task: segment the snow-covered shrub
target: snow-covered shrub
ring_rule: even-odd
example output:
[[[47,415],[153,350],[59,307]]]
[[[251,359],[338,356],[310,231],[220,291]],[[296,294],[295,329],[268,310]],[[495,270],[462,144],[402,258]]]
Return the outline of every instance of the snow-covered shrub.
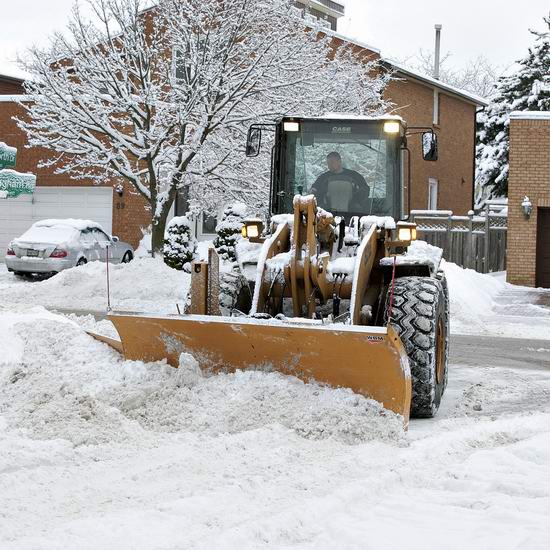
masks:
[[[178,217],[174,217],[169,223],[166,232],[164,244],[164,260],[167,265],[175,269],[182,270],[190,272],[191,266],[197,246],[196,240],[193,236],[191,230],[191,224],[189,220],[185,215]]]
[[[235,203],[225,208],[223,214],[222,219],[216,228],[217,236],[214,241],[214,246],[218,254],[223,261],[236,262],[235,245],[240,237],[242,228],[247,214],[247,206],[243,203]]]

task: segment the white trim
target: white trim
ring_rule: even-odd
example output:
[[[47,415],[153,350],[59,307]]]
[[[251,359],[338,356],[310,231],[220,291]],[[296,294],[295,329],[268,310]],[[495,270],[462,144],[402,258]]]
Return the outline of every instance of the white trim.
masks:
[[[28,95],[18,94],[20,95],[0,95],[0,103],[5,102],[18,102],[31,101],[31,97]]]
[[[510,115],[510,119],[515,120],[550,120],[550,111],[513,111]]]

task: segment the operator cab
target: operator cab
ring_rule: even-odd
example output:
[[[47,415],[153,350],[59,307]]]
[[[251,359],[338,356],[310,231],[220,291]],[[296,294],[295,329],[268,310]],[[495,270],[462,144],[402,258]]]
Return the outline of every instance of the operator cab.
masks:
[[[404,218],[404,192],[402,162],[403,151],[406,151],[406,125],[401,117],[390,115],[377,117],[351,116],[314,118],[286,117],[275,124],[275,140],[272,156],[270,215],[293,212],[293,200],[295,195],[315,195],[318,206],[348,221],[353,217],[369,215],[390,216],[397,220]],[[437,160],[437,139],[431,128],[423,128],[423,156],[425,160]],[[269,125],[253,125],[249,131],[246,156],[258,156],[261,145],[261,130]]]
[[[400,118],[392,117],[387,119],[283,119],[277,129],[277,140],[279,151],[279,172],[275,171],[273,181],[272,209],[275,214],[292,211],[292,201],[296,194],[316,196],[318,206],[348,220],[353,216],[371,215],[401,217],[402,196],[400,151],[405,130]],[[390,122],[391,133],[384,130],[386,122]]]

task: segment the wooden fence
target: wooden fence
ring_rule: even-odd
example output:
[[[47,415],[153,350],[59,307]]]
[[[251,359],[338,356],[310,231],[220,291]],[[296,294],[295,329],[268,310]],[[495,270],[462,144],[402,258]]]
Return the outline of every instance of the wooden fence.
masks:
[[[489,202],[483,211],[477,214],[470,212],[468,216],[456,216],[450,211],[431,211],[415,210],[411,211],[411,221],[417,223],[418,238],[443,249],[443,257],[447,260],[455,263],[465,268],[470,268],[482,273],[502,271],[506,268],[507,213],[503,210],[504,204]]]

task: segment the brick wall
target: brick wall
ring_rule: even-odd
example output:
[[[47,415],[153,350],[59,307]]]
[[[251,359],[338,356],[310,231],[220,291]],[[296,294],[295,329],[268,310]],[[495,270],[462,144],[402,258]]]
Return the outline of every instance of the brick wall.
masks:
[[[422,157],[421,136],[412,136],[407,140],[411,153],[411,170],[412,174],[411,209],[428,209],[428,179],[433,178],[438,179],[438,209],[451,210],[458,215],[464,215],[472,208],[473,196],[474,140],[476,106],[453,96],[440,92],[439,97],[440,120],[438,125],[434,126],[439,140],[439,160],[434,162],[424,161]],[[385,96],[398,107],[396,113],[401,115],[409,126],[432,126],[433,120],[434,96],[433,88],[410,79],[401,79],[390,82]]]
[[[122,195],[114,191],[113,202],[113,234],[118,236],[136,248],[143,235],[142,229],[147,228],[151,222],[151,216],[150,209],[145,199],[134,190],[130,184],[122,182],[123,186],[123,191]]]
[[[510,168],[508,193],[509,205],[507,264],[507,279],[510,283],[534,287],[536,274],[537,211],[537,207],[550,207],[550,119],[512,119],[510,123]],[[528,196],[533,206],[531,218],[525,219],[521,206],[524,196]]]

